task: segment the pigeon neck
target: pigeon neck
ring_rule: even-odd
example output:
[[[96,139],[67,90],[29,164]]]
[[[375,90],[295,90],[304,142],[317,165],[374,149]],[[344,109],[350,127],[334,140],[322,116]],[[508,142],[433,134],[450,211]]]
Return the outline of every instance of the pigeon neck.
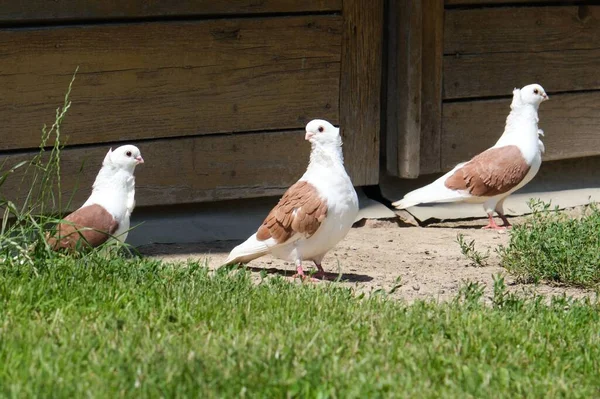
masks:
[[[518,133],[523,134],[523,130],[529,128],[535,128],[535,134],[537,138],[537,125],[539,121],[537,107],[533,105],[521,105],[521,106],[513,108],[507,118],[506,123],[505,133],[517,132]]]
[[[343,155],[341,145],[341,138],[336,143],[312,143],[312,148],[310,158],[309,169],[317,165],[324,166],[343,165]]]
[[[522,104],[516,107],[513,107],[506,120],[506,124],[504,133],[497,142],[496,146],[512,145],[525,146],[534,148],[538,147],[538,120],[537,106],[529,104]]]
[[[132,171],[120,168],[116,168],[111,165],[104,165],[101,169],[94,183],[91,195],[83,206],[97,204],[102,206],[118,220],[122,220],[129,217],[135,206],[135,178]]]
[[[134,190],[135,181],[134,180],[133,173],[127,170],[115,168],[111,166],[103,166],[97,176],[93,186],[92,196],[102,198],[107,197],[111,197],[115,198]]]

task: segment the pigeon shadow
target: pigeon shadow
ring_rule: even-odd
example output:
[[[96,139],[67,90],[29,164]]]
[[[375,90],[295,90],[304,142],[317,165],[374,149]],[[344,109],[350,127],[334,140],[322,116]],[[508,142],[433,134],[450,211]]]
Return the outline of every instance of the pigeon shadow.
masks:
[[[451,228],[461,229],[482,230],[485,224],[480,225],[468,224],[452,224]],[[433,225],[426,225],[422,226],[431,229],[447,229],[450,227],[446,225],[431,224]]]
[[[206,256],[216,253],[228,253],[232,247],[232,241],[216,241],[214,242],[186,243],[182,244],[174,243],[157,243],[144,245],[136,248],[141,255],[148,256],[159,256],[195,254],[202,254]]]
[[[200,254],[204,257],[209,257],[213,254],[217,253],[226,254],[234,247],[243,241],[234,240],[229,241],[219,241],[184,244],[151,244],[138,247],[137,250],[142,256],[179,256],[190,255],[190,257],[196,256]],[[324,276],[318,280],[334,282],[336,281],[349,283],[373,281],[373,277],[366,275],[354,273],[345,273],[325,272]],[[291,277],[295,275],[296,271],[292,269],[283,269],[275,267],[259,267],[247,265],[241,265],[247,270],[257,273],[264,273],[286,277]],[[305,273],[309,275],[312,268]]]
[[[326,272],[322,278],[314,278],[319,281],[342,282],[348,283],[363,282],[368,282],[373,280],[373,277],[368,275],[352,273],[338,273]],[[295,271],[286,269],[281,269],[273,267],[269,268],[256,267],[245,265],[243,268],[250,271],[258,273],[264,273],[283,276],[281,277],[293,277],[296,273]],[[305,274],[310,277],[310,272]]]

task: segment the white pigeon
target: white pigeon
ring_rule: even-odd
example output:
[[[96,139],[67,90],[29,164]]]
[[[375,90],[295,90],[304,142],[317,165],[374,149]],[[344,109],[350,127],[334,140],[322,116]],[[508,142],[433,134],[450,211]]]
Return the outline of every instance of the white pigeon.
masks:
[[[531,84],[519,89],[514,89],[510,112],[507,118],[504,132],[494,146],[476,156],[469,161],[458,165],[452,170],[429,185],[410,192],[392,205],[399,209],[403,209],[423,203],[456,202],[482,203],[489,218],[489,224],[483,228],[490,229],[500,229],[511,227],[503,211],[503,202],[512,193],[525,185],[535,177],[541,165],[544,146],[539,137],[543,137],[543,131],[538,128],[538,109],[540,104],[549,98],[543,88],[538,84]],[[504,226],[498,226],[493,219],[494,210],[504,222]]]
[[[240,263],[246,263],[269,253],[278,258],[295,262],[298,277],[305,278],[302,261],[313,261],[318,270],[314,277],[324,277],[324,271],[321,262],[326,253],[345,237],[349,231],[358,213],[358,197],[343,164],[342,145],[339,129],[324,120],[313,120],[307,124],[305,139],[311,143],[310,161],[306,171],[299,181],[289,188],[255,233],[244,242],[233,249],[226,261],[225,265]]]
[[[111,239],[115,238],[122,242],[126,240],[130,226],[130,217],[135,205],[135,182],[134,171],[136,166],[144,162],[139,149],[131,144],[118,147],[113,152],[111,148],[106,155],[93,185],[92,193],[83,206],[70,214],[57,226],[55,235],[47,240],[53,249],[66,248],[72,250],[84,246],[96,247]]]

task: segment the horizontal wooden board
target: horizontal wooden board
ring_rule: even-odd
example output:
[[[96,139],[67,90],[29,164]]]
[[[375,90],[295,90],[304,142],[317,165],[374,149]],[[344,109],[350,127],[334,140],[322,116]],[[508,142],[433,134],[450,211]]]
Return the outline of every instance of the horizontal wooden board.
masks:
[[[540,4],[551,5],[580,2],[582,0],[445,0],[445,6],[473,6],[496,5],[507,5],[530,4]]]
[[[546,150],[543,160],[555,160],[596,155],[600,153],[600,92],[590,92],[586,93],[563,94],[551,96],[549,101],[541,104],[539,115],[540,119],[539,127],[546,133],[543,139]],[[502,134],[506,118],[510,110],[511,99],[498,100],[444,103],[443,111],[442,158],[442,168],[446,171],[493,145]]]
[[[64,93],[76,67],[80,67],[71,97],[74,102],[63,127],[69,144],[99,143],[141,139],[232,132],[301,128],[311,119],[318,117],[338,123],[342,16],[299,16],[291,17],[228,19],[194,22],[149,23],[0,30],[0,150],[37,147],[39,140],[39,131],[43,123],[52,123],[56,106],[62,103]]]
[[[532,52],[582,49],[597,49],[600,41],[600,6],[550,6],[546,7],[510,7],[467,9],[448,9],[445,14],[444,49],[445,54],[466,54],[516,52]]]
[[[169,139],[140,143],[139,147],[145,162],[136,169],[136,201],[138,206],[163,205],[276,195],[281,193],[301,176],[307,166],[310,146],[304,139],[304,131],[254,133],[239,135],[207,136],[179,139]],[[100,145],[87,148],[65,149],[62,153],[62,198],[69,198],[78,181],[79,189],[74,198],[73,207],[81,206],[89,194],[93,182],[109,146]],[[21,198],[30,187],[28,183],[21,185],[22,175],[19,171],[11,176],[2,187],[2,195],[9,195],[12,199]],[[0,165],[4,162],[7,167],[24,160],[33,158],[34,153],[0,156]]]
[[[600,89],[600,70],[598,60],[600,60],[600,49],[590,49],[588,50],[577,50],[534,53],[499,53],[468,55],[458,57],[450,56],[445,56],[443,65],[444,71],[444,99],[510,95],[514,87],[520,87],[532,83],[539,83],[551,92],[559,92]]]
[[[136,18],[182,16],[193,16],[231,14],[275,13],[328,11],[336,11],[341,10],[342,0],[217,0],[167,1],[129,0],[125,1],[115,0],[94,1],[90,0],[30,0],[28,1],[8,1],[3,4],[0,10],[0,22],[61,20],[59,21],[82,19],[86,20],[105,19]]]

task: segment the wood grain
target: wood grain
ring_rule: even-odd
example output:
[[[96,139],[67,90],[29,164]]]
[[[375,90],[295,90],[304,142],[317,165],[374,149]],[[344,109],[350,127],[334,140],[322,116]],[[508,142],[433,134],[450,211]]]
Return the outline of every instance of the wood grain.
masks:
[[[467,55],[458,57],[448,56],[444,57],[444,99],[449,99],[492,96],[509,95],[514,87],[520,87],[532,83],[539,83],[553,93],[561,92],[600,89],[600,70],[598,62],[600,58],[600,49],[589,49],[587,50],[574,50],[533,53],[501,53]]]
[[[444,13],[443,3],[438,0],[423,0],[423,17],[422,61],[422,76],[420,146],[420,163],[419,174],[429,174],[441,171],[441,147],[442,101],[443,45]],[[444,74],[444,80],[448,78]]]
[[[343,9],[344,22],[343,26],[342,65],[340,88],[340,109],[341,131],[344,142],[343,148],[348,172],[355,185],[368,185],[377,184],[379,180],[380,126],[381,111],[380,98],[381,94],[383,19],[383,0],[344,0]]]
[[[467,54],[515,52],[533,52],[567,50],[597,49],[600,41],[600,6],[596,5],[590,6],[583,5],[579,6],[511,7],[466,9],[446,9],[444,40],[445,54]]]
[[[390,0],[390,19],[389,24],[392,28],[389,44],[389,58],[387,120],[386,154],[387,170],[391,175],[407,178],[414,178],[419,175],[420,157],[421,114],[422,50],[422,1],[418,0],[407,2],[396,0]]]
[[[527,4],[542,4],[551,5],[556,4],[575,3],[581,0],[444,0],[445,6],[472,6],[495,5],[504,5]]]
[[[33,22],[55,20],[60,21],[110,19],[187,16],[197,16],[227,14],[282,13],[297,12],[332,11],[341,11],[342,0],[217,0],[198,0],[165,2],[167,1],[130,0],[126,1],[116,0],[93,1],[89,0],[30,0],[28,1],[6,1],[0,10],[0,22]]]
[[[549,102],[543,103],[539,109],[540,127],[545,133],[543,140],[546,150],[543,160],[553,160],[600,155],[600,92],[552,95]],[[506,117],[509,113],[510,99],[497,100],[445,103],[443,107],[442,162],[442,169],[446,171],[493,145],[502,134]]]
[[[237,135],[202,136],[193,138],[156,140],[137,144],[146,162],[136,169],[136,201],[138,206],[179,204],[188,203],[275,195],[279,195],[299,178],[307,167],[310,145],[304,141],[304,130],[289,132],[254,133]],[[80,206],[89,195],[91,187],[105,154],[108,150],[108,145],[97,145],[86,148],[65,149],[62,154],[62,197],[68,199],[76,186],[80,188],[74,197],[72,209]],[[28,179],[21,185],[23,167],[8,179],[2,187],[3,195],[7,195],[12,199],[22,198],[30,186]],[[4,162],[6,168],[24,160],[33,158],[34,153],[0,156],[0,166]]]
[[[216,133],[303,128],[305,123],[317,116],[339,123],[339,94],[342,20],[340,16],[299,16],[295,17],[224,19],[199,22],[144,23],[121,25],[76,26],[28,29],[5,29],[0,31],[0,150],[37,147],[41,125],[53,121],[55,109],[62,102],[65,90],[77,65],[81,66],[71,96],[73,104],[64,125],[69,144],[101,143],[149,138],[212,134]]]

